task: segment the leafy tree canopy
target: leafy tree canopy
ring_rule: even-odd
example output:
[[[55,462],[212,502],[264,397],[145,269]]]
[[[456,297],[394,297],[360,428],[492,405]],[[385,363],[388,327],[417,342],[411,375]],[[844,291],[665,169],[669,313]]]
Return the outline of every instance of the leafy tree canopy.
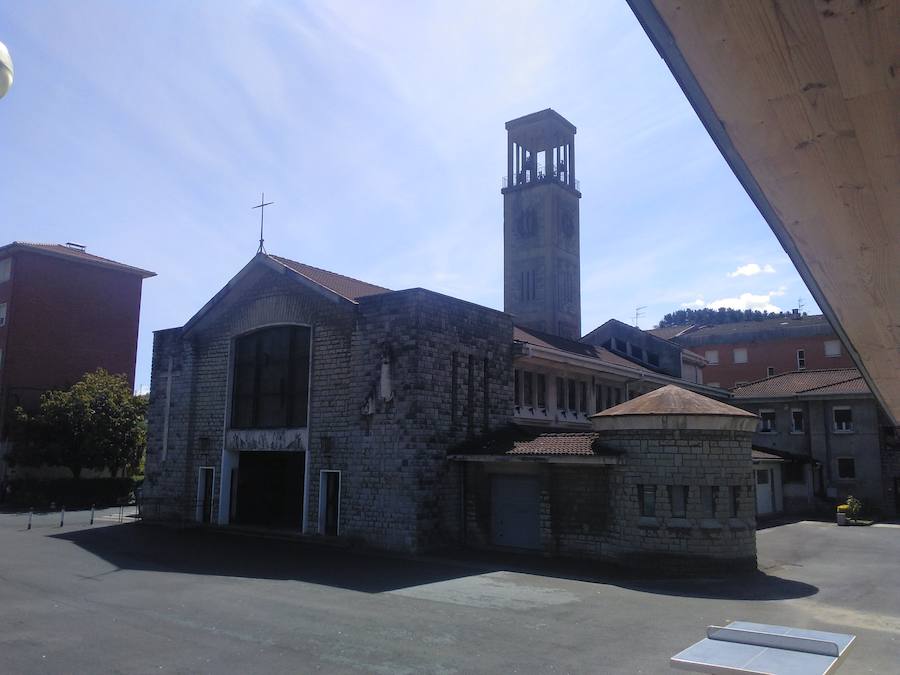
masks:
[[[687,308],[666,314],[659,323],[657,327],[701,324],[705,325],[731,323],[746,321],[761,321],[766,319],[779,318],[789,316],[789,314],[782,312],[771,313],[767,311],[753,310],[744,310],[729,308],[703,308],[699,309]]]
[[[140,464],[146,444],[146,422],[147,396],[134,396],[125,376],[113,375],[102,369],[86,375],[69,389],[49,391],[42,395],[38,411],[30,416],[21,407],[16,410],[20,432],[9,459],[13,463],[35,466],[44,465],[66,466],[77,479],[84,468],[99,469],[108,468],[115,477],[120,470],[134,471]]]

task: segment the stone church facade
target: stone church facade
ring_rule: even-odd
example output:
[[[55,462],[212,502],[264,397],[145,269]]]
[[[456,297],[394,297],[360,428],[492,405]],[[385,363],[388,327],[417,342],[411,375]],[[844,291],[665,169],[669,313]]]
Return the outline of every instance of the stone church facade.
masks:
[[[143,511],[146,519],[187,520],[218,526],[261,528],[352,540],[388,550],[419,552],[457,546],[495,547],[592,558],[627,559],[633,554],[722,561],[739,567],[756,565],[748,414],[703,397],[718,391],[618,356],[605,348],[581,342],[578,242],[578,186],[574,176],[574,126],[549,109],[509,123],[509,161],[505,200],[505,313],[418,288],[397,292],[277,256],[259,253],[183,327],[155,332]],[[678,419],[676,410],[622,417],[634,421],[631,431],[606,420],[671,384],[693,389],[688,398],[665,399],[690,408],[715,403],[711,426],[691,428],[700,418],[688,415],[679,429],[656,428],[650,418]]]

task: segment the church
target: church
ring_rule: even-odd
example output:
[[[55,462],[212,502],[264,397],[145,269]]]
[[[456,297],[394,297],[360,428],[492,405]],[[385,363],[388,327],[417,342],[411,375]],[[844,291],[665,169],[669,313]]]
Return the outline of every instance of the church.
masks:
[[[756,559],[750,441],[757,417],[719,402],[723,391],[702,384],[703,359],[686,349],[618,322],[609,322],[581,339],[579,186],[575,171],[575,126],[550,108],[507,122],[508,163],[504,187],[504,312],[419,288],[396,291],[261,251],[183,326],[155,332],[154,339],[143,517],[287,532],[301,536],[341,538],[375,548],[412,553],[464,546],[620,561],[666,559],[754,567]]]

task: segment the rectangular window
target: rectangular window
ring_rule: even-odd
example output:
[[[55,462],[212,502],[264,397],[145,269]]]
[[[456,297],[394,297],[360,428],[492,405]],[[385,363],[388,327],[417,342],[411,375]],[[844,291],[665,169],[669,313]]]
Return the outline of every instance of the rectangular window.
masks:
[[[622,403],[622,389],[620,388],[616,388],[615,391],[615,405],[618,405]]]
[[[534,374],[528,371],[523,371],[523,400],[526,407],[534,406]]]
[[[714,518],[716,514],[716,503],[718,492],[718,487],[714,486],[701,486],[700,490],[704,516],[708,518]]]
[[[756,471],[756,481],[758,485],[769,485],[769,469],[761,469]]]
[[[775,375],[775,368],[773,367],[767,367],[766,375],[767,377],[771,377]]]
[[[783,483],[805,483],[805,474],[804,465],[799,462],[792,461],[784,463],[783,467]]]
[[[588,411],[588,386],[586,382],[580,382],[580,396],[579,401],[580,407],[580,411],[586,415]]]
[[[575,380],[568,380],[568,408],[573,411],[577,411],[578,404],[577,401],[577,384]]]
[[[644,353],[642,348],[628,343],[628,345],[631,355],[635,358],[639,360],[644,360]]]
[[[546,406],[546,376],[543,374],[536,374],[536,381],[537,406],[544,409]]]
[[[566,399],[565,380],[560,377],[556,377],[556,407],[560,410],[565,410],[566,406]]]
[[[838,477],[841,479],[856,479],[855,464],[855,460],[852,458],[838,458],[837,461]]]
[[[655,513],[656,499],[656,486],[652,485],[638,485],[638,495],[640,507],[640,515],[643,517],[653,517],[657,514]]]
[[[735,348],[733,351],[733,362],[736,364],[748,363],[747,348]]]
[[[705,358],[710,365],[715,365],[719,363],[719,354],[718,350],[707,350],[705,353]]]
[[[842,352],[841,346],[841,342],[838,340],[829,340],[824,342],[824,350],[825,356],[831,358],[840,357]]]
[[[688,486],[678,485],[668,486],[672,517],[675,518],[687,518]]]
[[[730,486],[730,516],[733,518],[737,518],[740,511],[740,486]]]
[[[806,367],[805,354],[805,350],[800,349],[796,351],[797,370],[804,370]]]
[[[606,403],[605,408],[610,408],[614,405],[613,401],[614,401],[613,397],[614,393],[612,387],[607,387],[606,392]]]
[[[613,342],[613,349],[622,353],[626,353],[626,344],[622,341],[614,337]]]
[[[0,260],[0,283],[6,282],[10,279],[11,275],[11,265],[12,259],[8,257]]]
[[[600,412],[604,409],[603,406],[603,389],[602,385],[597,384],[595,387],[595,399],[594,412]]]
[[[760,421],[758,430],[763,433],[774,433],[776,430],[776,414],[774,410],[768,410],[762,409],[759,411]]]
[[[849,432],[853,431],[852,411],[849,407],[835,407],[833,410],[833,428],[835,432]]]
[[[0,327],[6,325],[7,311],[7,303],[0,303]]]
[[[804,412],[799,409],[792,409],[791,414],[791,433],[803,433],[805,429]]]
[[[238,338],[235,343],[234,373],[231,426],[235,428],[294,428],[307,426],[307,413],[309,393],[310,328],[302,326],[278,326],[257,331]]]
[[[320,474],[319,497],[319,533],[326,536],[337,536],[339,532],[341,491],[341,472],[334,470],[321,470]]]
[[[652,352],[647,352],[647,360],[650,365],[655,366],[659,366],[659,354]]]
[[[521,382],[522,378],[520,369],[514,369],[514,404],[516,407],[520,407],[522,403],[522,399]]]

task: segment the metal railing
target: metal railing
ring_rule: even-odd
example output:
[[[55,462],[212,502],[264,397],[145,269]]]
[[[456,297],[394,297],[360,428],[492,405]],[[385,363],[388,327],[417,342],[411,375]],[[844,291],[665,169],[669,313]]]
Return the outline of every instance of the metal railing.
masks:
[[[504,190],[509,187],[517,187],[528,184],[550,181],[555,182],[567,187],[571,187],[580,192],[580,181],[576,179],[568,183],[556,173],[546,174],[542,172],[537,173],[532,179],[531,171],[526,171],[525,176],[510,185],[510,177],[506,175],[501,177],[501,186]]]

